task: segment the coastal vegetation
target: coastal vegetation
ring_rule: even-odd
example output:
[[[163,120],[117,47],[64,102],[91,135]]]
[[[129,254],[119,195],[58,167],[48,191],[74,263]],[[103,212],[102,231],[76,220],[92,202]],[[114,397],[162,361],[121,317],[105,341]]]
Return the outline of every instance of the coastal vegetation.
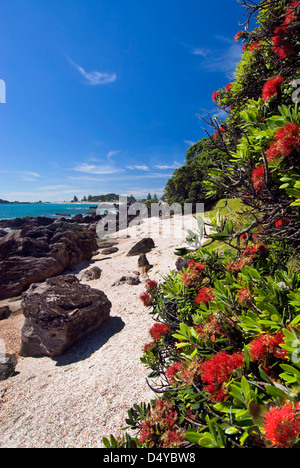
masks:
[[[193,193],[201,199],[215,200],[222,196],[222,204],[208,213],[209,234],[202,248],[185,254],[184,266],[169,273],[160,284],[150,281],[140,299],[155,321],[149,332],[149,343],[145,344],[141,360],[149,371],[148,383],[158,396],[154,401],[134,405],[128,412],[127,428],[136,433],[135,437],[126,431],[102,440],[106,447],[129,448],[298,448],[300,441],[300,359],[300,276],[299,272],[300,224],[299,210],[300,202],[299,158],[300,152],[300,112],[296,89],[300,82],[300,1],[266,0],[259,2],[240,0],[248,14],[244,29],[236,33],[235,40],[243,42],[243,58],[237,66],[234,81],[213,94],[213,99],[218,107],[226,112],[227,118],[222,122],[214,118],[208,120],[212,131],[209,139],[195,146],[186,162],[189,167],[193,162],[193,154],[199,155],[206,171],[199,174],[199,181],[190,180],[189,190],[184,192],[178,181],[184,178],[184,169],[176,173],[165,190],[168,201],[195,199]],[[217,149],[208,166],[201,150],[212,142]],[[249,26],[254,16],[258,25],[251,31]]]

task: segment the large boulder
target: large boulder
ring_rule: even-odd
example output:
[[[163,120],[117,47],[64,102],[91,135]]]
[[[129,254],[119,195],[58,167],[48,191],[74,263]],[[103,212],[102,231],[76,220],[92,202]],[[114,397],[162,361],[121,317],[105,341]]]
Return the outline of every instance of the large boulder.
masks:
[[[137,256],[141,254],[142,253],[147,253],[151,251],[155,246],[155,244],[152,238],[143,238],[132,247],[128,253],[127,256]]]
[[[98,248],[95,230],[76,224],[69,223],[64,221],[57,221],[46,226],[26,227],[20,230],[13,231],[0,240],[0,299],[5,299],[20,295],[30,284],[41,282],[48,278],[59,275],[66,269],[83,261],[91,259],[94,253]]]
[[[77,341],[103,325],[109,318],[112,304],[103,292],[91,288],[87,285],[81,284],[75,276],[70,275],[47,279],[45,283],[32,285],[24,296],[22,303],[22,308],[25,320],[22,330],[20,355],[27,357],[48,356],[53,357],[60,356],[68,348]]]

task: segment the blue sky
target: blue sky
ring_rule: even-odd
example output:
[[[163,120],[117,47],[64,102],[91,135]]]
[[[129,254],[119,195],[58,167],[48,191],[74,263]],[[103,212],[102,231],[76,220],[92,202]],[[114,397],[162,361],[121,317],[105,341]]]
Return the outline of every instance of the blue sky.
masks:
[[[6,104],[0,103],[0,198],[24,201],[58,201],[111,192],[142,197],[149,193],[161,195],[167,181],[176,168],[184,164],[186,151],[190,145],[205,136],[198,114],[214,113],[214,105],[211,98],[213,91],[225,85],[232,79],[236,63],[241,57],[241,45],[235,43],[233,38],[244,18],[244,11],[235,0],[217,0],[204,2],[197,0],[53,0],[2,0],[0,26],[0,78],[6,82]]]

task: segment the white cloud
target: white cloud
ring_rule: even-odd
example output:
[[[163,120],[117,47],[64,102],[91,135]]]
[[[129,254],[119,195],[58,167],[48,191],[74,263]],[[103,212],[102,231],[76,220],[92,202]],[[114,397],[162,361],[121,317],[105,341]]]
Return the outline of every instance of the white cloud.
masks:
[[[113,174],[124,171],[124,169],[116,168],[115,166],[109,165],[96,165],[84,163],[81,164],[73,168],[74,171],[79,172],[96,175],[97,174]]]
[[[89,72],[85,71],[84,68],[76,64],[76,63],[69,59],[70,62],[77,70],[86,80],[88,84],[94,86],[107,84],[116,81],[117,77],[118,76],[114,73],[105,73],[97,71],[93,71]]]
[[[192,50],[192,54],[195,55],[199,55],[203,57],[207,57],[211,52],[211,50],[206,48],[195,48]]]
[[[134,170],[148,171],[151,169],[148,166],[144,165],[135,165],[131,166],[127,166],[127,169]]]
[[[179,162],[175,162],[171,165],[166,164],[164,165],[157,165],[155,166],[156,168],[161,170],[172,169],[176,169],[180,168],[183,164],[177,163]]]
[[[201,57],[201,68],[207,71],[212,72],[224,72],[227,74],[234,74],[236,67],[237,63],[241,60],[242,56],[242,46],[225,37],[221,36],[217,36],[216,39],[223,44],[220,48],[217,48],[213,50],[210,50],[204,47],[195,48],[190,50],[191,54]]]
[[[189,146],[193,146],[197,144],[197,142],[189,140],[184,140],[184,144],[185,143]]]

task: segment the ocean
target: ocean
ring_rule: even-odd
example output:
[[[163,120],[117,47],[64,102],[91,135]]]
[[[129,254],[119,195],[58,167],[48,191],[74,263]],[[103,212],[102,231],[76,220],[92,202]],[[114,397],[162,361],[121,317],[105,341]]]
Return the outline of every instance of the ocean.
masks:
[[[99,205],[91,203],[84,204],[70,203],[71,204],[63,203],[59,204],[45,203],[39,204],[0,204],[0,220],[4,220],[18,218],[22,218],[27,216],[31,216],[35,217],[39,216],[43,216],[57,218],[62,216],[60,215],[68,215],[72,217],[78,214],[86,215],[90,211],[97,211],[93,208]],[[101,212],[100,210],[97,212]],[[113,205],[112,208],[113,211]]]

